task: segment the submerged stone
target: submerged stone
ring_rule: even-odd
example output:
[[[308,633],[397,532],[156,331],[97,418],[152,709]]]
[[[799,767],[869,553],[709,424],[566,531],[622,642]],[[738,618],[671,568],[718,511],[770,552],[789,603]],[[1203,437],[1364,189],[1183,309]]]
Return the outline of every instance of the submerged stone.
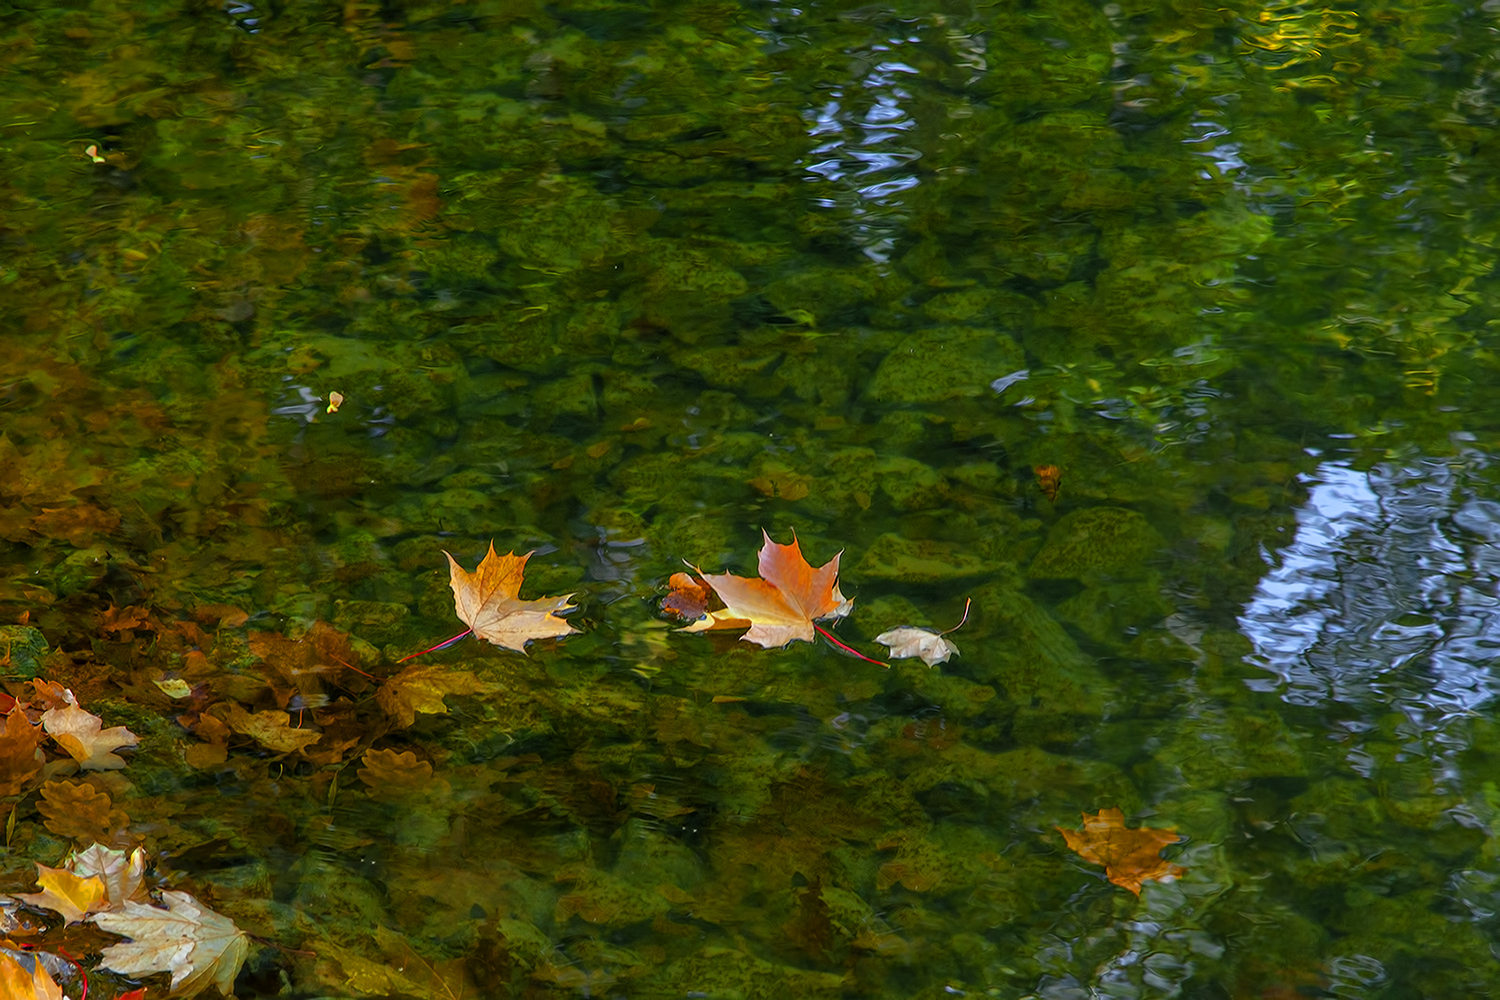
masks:
[[[848,574],[853,578],[888,579],[917,583],[938,581],[983,575],[997,570],[1001,564],[986,560],[956,544],[930,540],[911,540],[892,533],[880,535]]]
[[[965,327],[938,327],[908,336],[885,357],[875,375],[868,392],[871,399],[909,404],[937,402],[982,396],[990,392],[990,383],[995,379],[1024,366],[1024,353],[1009,335],[995,330]]]
[[[1068,514],[1053,527],[1044,546],[1031,565],[1029,575],[1034,579],[1085,579],[1103,576],[1122,577],[1138,577],[1144,573],[1144,562],[1163,549],[1164,541],[1143,515],[1126,509],[1113,507],[1093,507]]]
[[[43,659],[50,649],[40,630],[27,626],[9,625],[0,627],[0,671],[9,676],[34,679],[42,672]]]

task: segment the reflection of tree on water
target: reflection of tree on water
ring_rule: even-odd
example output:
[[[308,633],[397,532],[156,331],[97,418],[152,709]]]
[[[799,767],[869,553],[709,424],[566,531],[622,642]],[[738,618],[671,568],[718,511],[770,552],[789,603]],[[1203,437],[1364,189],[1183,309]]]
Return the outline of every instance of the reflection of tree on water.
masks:
[[[1453,472],[1444,464],[1381,465],[1365,473],[1331,461],[1320,466],[1307,503],[1299,510],[1296,539],[1279,553],[1280,564],[1266,576],[1238,622],[1255,646],[1256,663],[1277,677],[1251,683],[1257,690],[1278,691],[1288,703],[1311,706],[1333,702],[1399,710],[1425,737],[1440,745],[1462,742],[1447,723],[1492,699],[1500,684],[1489,665],[1500,647],[1500,553],[1491,546],[1500,535],[1500,503],[1455,497]]]

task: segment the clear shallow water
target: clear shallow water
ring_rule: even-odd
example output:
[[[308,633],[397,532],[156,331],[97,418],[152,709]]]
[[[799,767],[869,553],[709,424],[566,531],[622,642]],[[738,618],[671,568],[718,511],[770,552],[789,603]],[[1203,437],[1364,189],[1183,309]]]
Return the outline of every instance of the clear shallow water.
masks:
[[[41,632],[53,654],[10,667],[67,682],[93,711],[144,736],[129,768],[92,780],[126,816],[107,835],[151,852],[155,884],[193,891],[266,941],[239,978],[241,996],[1461,996],[1493,992],[1496,879],[1494,450],[1494,16],[1474,5],[1247,6],[627,4],[163,8],[103,4],[6,11],[0,21],[0,262],[5,350],[0,353],[0,614]],[[855,610],[838,635],[874,656],[874,635],[901,623],[947,627],[974,601],[950,663],[879,667],[802,643],[780,652],[671,631],[656,606],[681,563],[749,573],[763,528],[841,566]],[[580,634],[518,656],[466,641],[424,661],[486,684],[406,723],[376,694],[404,657],[456,632],[441,550],[473,566],[492,537],[501,551],[535,549],[524,596],[578,592]],[[1132,895],[1066,849],[1055,827],[1108,807],[1181,833],[1184,878]],[[323,734],[309,753],[281,754],[242,733],[213,746],[195,715],[238,705]],[[70,846],[25,791],[5,871],[12,891]],[[409,794],[359,776],[375,750],[410,752],[432,772]],[[151,682],[176,676],[199,687],[188,707]],[[1037,465],[1062,470],[1055,503],[1037,487]]]

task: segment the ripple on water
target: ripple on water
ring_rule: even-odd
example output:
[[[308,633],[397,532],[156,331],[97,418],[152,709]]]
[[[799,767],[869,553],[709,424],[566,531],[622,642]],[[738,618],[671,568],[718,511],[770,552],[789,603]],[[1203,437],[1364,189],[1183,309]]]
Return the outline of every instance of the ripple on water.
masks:
[[[1365,472],[1338,462],[1324,462],[1310,478],[1309,498],[1297,513],[1298,530],[1239,617],[1240,628],[1255,646],[1254,662],[1274,676],[1249,683],[1256,690],[1275,691],[1288,703],[1312,707],[1336,703],[1363,708],[1368,719],[1396,709],[1432,743],[1451,748],[1464,740],[1450,722],[1482,707],[1500,690],[1492,665],[1500,645],[1500,552],[1492,544],[1500,534],[1500,504],[1466,497],[1452,469],[1443,462],[1381,464]]]

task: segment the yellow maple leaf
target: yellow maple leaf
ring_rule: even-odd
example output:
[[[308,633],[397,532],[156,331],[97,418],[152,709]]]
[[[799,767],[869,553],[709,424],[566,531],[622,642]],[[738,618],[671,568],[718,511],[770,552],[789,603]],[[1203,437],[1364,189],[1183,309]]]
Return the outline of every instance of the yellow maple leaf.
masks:
[[[507,649],[524,652],[527,644],[534,639],[566,636],[579,631],[554,613],[576,610],[570,603],[571,595],[520,601],[518,594],[523,578],[525,565],[531,554],[498,556],[491,541],[488,553],[473,573],[464,570],[450,553],[445,552],[450,566],[450,585],[454,593],[456,614],[472,631],[475,636]]]
[[[439,666],[411,666],[383,682],[377,693],[377,703],[403,727],[413,725],[416,713],[433,714],[444,714],[449,710],[443,698],[450,694],[477,694],[492,691],[495,686],[480,680],[469,671],[451,671]]]
[[[76,760],[82,770],[114,770],[124,768],[127,762],[113,752],[123,747],[135,747],[140,739],[123,726],[103,730],[101,718],[72,703],[60,708],[52,708],[42,714],[41,721],[44,729],[66,752]]]
[[[37,880],[43,891],[36,893],[17,893],[16,897],[31,905],[55,911],[63,916],[67,924],[80,922],[91,912],[100,909],[108,891],[103,880],[94,876],[84,877],[63,869],[55,869],[37,863],[38,873]]]
[[[95,914],[91,919],[99,928],[131,940],[104,948],[102,966],[126,976],[139,976],[159,972],[171,972],[171,993],[191,997],[214,983],[225,996],[232,996],[235,979],[248,953],[249,939],[231,920],[209,909],[188,893],[166,890],[161,893],[164,908],[126,900],[118,911]]]

